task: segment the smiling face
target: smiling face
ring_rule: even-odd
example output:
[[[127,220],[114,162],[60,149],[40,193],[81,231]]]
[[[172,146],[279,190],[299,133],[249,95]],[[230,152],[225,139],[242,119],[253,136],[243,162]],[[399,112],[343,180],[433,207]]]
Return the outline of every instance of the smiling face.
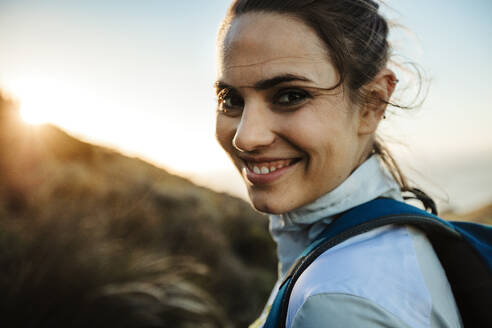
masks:
[[[335,188],[347,178],[350,174],[367,156],[371,148],[372,130],[367,128],[359,108],[349,100],[348,92],[343,92],[341,87],[334,90],[326,90],[337,84],[339,77],[322,42],[313,30],[300,21],[287,15],[264,13],[250,13],[234,18],[219,48],[217,91],[219,101],[216,122],[216,135],[220,144],[229,155],[245,181],[251,202],[257,210],[269,213],[284,213],[309,203]]]

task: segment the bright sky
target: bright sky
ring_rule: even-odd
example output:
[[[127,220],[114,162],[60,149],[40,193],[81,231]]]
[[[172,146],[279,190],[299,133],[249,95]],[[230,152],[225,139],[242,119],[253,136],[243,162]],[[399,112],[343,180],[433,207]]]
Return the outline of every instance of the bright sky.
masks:
[[[54,123],[83,139],[116,148],[128,154],[139,156],[216,188],[242,193],[241,182],[214,139],[215,98],[212,86],[215,79],[215,34],[230,0],[199,0],[177,1],[86,0],[82,1],[52,0],[0,0],[0,86],[20,101],[23,114],[32,121]],[[422,109],[413,113],[391,117],[384,124],[384,133],[408,145],[411,151],[402,152],[405,161],[418,156],[415,166],[422,167],[421,158],[432,167],[473,157],[492,165],[492,88],[489,79],[492,74],[492,66],[490,62],[492,22],[488,16],[492,10],[492,2],[488,0],[463,1],[459,0],[392,0],[386,14],[410,29],[411,34],[399,32],[393,35],[398,50],[419,63],[431,79],[429,95]],[[490,191],[482,196],[482,202],[492,199]],[[446,183],[437,181],[438,185],[446,189]]]

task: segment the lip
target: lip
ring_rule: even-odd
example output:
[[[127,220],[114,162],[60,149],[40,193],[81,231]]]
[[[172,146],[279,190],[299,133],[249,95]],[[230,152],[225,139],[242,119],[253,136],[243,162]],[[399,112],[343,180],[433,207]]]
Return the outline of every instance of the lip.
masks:
[[[294,168],[303,159],[299,158],[293,158],[293,163],[287,166],[281,168],[269,173],[265,174],[258,174],[251,170],[247,165],[246,161],[255,163],[276,161],[280,160],[284,160],[287,158],[269,158],[264,157],[260,158],[242,158],[243,164],[242,172],[244,177],[253,185],[265,185],[273,183],[279,179]]]
[[[294,160],[297,158],[291,157],[255,157],[239,155],[237,156],[244,162],[252,162],[256,163],[265,162],[269,162],[283,160]]]

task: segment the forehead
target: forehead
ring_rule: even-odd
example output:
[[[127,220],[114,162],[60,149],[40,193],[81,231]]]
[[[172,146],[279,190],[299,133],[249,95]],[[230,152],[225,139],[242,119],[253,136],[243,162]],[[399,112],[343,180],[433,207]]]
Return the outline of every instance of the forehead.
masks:
[[[282,74],[288,74],[301,75],[314,81],[335,75],[334,68],[331,64],[326,48],[313,30],[298,19],[287,15],[267,13],[248,13],[235,18],[232,22],[218,50],[218,79],[233,83],[240,82],[245,85],[253,84],[257,80],[271,77]]]

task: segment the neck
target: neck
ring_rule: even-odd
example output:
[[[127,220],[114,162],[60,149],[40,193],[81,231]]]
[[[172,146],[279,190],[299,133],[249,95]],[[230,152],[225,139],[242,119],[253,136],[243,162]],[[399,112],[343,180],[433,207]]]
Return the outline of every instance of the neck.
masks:
[[[341,185],[309,204],[284,214],[270,216],[270,227],[271,233],[278,246],[277,251],[283,273],[298,256],[332,220],[334,216],[358,205],[362,204],[378,197],[387,197],[401,200],[401,195],[399,187],[390,174],[383,166],[378,156],[371,156],[350,175]]]

